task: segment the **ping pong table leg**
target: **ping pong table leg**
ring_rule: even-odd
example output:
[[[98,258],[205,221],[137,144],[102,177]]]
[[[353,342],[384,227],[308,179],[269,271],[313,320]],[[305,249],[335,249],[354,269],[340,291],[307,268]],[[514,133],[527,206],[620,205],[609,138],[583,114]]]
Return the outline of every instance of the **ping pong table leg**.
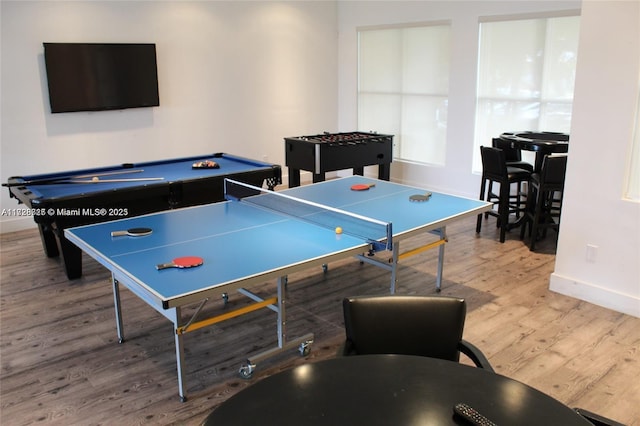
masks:
[[[439,247],[438,263],[436,281],[436,292],[440,292],[442,287],[443,270],[445,249],[445,244],[441,244]],[[447,228],[443,227],[439,229],[440,239],[445,241],[447,240],[446,233],[446,229]]]
[[[367,254],[362,254],[354,256],[362,262],[371,264],[375,266],[379,267],[391,272],[391,276],[390,293],[394,294],[396,290],[397,279],[397,275],[396,273],[398,262],[400,258],[399,249],[399,244],[396,240],[393,244],[392,255],[392,259],[390,260],[386,259],[382,261],[371,256]]]
[[[187,399],[184,383],[184,358],[183,333],[174,332],[176,356],[178,383],[179,394],[181,402],[185,402]],[[174,331],[179,329],[181,325],[181,307],[176,307],[171,310],[171,314],[169,316],[174,325]]]
[[[292,340],[287,340],[286,321],[286,290],[287,276],[278,277],[277,284],[277,338],[278,342],[277,346],[250,357],[248,357],[246,363],[242,365],[239,370],[240,376],[246,379],[250,378],[257,365],[261,361],[297,347],[300,355],[305,356],[310,352],[310,346],[314,340],[314,333],[308,333],[302,336]]]
[[[114,299],[114,303],[116,322],[118,340],[119,344],[124,342],[124,337],[122,317],[121,308],[121,302],[120,297],[119,284],[116,278],[112,276],[112,282]]]
[[[278,301],[277,320],[277,325],[278,347],[282,349],[285,341],[286,343],[286,318],[285,303],[286,305],[285,296],[285,282],[286,282],[284,277],[278,277],[277,282],[277,297]]]
[[[397,279],[397,268],[399,257],[399,242],[396,241],[393,245],[392,253],[391,272],[391,277],[390,294],[394,295],[396,291]]]
[[[398,260],[406,258],[423,252],[429,250],[438,246],[439,250],[438,262],[436,280],[436,291],[439,292],[441,291],[443,272],[444,258],[444,247],[447,240],[445,227],[429,231],[430,233],[439,236],[438,240],[400,254],[396,253],[398,246],[398,241],[394,241],[394,246],[393,259],[391,263],[392,277],[392,282],[391,293],[395,293],[395,276]]]

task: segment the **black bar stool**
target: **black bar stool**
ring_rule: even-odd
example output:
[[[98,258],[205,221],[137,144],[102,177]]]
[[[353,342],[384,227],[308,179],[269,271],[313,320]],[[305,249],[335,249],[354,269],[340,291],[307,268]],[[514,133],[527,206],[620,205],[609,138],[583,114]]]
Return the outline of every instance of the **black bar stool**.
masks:
[[[509,215],[514,214],[520,219],[520,214],[524,212],[526,204],[520,189],[523,182],[529,182],[531,177],[531,171],[507,165],[504,151],[498,148],[481,146],[481,153],[483,168],[480,195],[480,200],[491,202],[498,207],[497,212],[493,210],[485,213],[485,217],[491,215],[497,217],[497,225],[500,229],[500,242],[504,243],[507,230],[520,225],[519,220],[509,224]],[[482,219],[482,213],[477,218],[476,234],[481,231]],[[500,185],[499,191],[495,193],[493,189],[494,182]],[[516,184],[516,194],[512,196],[511,191],[512,184]]]
[[[545,237],[547,229],[551,228],[558,232],[560,222],[567,158],[567,154],[553,154],[544,156],[540,173],[532,173],[527,200],[527,207],[520,233],[520,238],[523,239],[528,225],[530,240],[530,251],[534,250],[536,242],[540,237]]]

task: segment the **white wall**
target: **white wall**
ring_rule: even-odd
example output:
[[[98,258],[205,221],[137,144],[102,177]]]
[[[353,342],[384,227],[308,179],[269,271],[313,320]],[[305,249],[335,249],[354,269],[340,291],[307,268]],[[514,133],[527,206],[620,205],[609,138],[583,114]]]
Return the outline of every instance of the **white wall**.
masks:
[[[218,152],[226,152],[280,164],[284,167],[284,137],[337,130],[337,23],[335,2],[139,1],[3,1],[1,6],[1,155],[0,180],[5,183],[8,177]],[[160,99],[160,107],[117,111],[50,114],[43,58],[42,42],[154,42],[157,47]],[[2,233],[33,226],[32,220],[5,215],[0,217]],[[19,207],[3,187],[0,197],[0,210]]]
[[[551,289],[566,294],[636,316],[640,316],[640,203],[623,199],[634,126],[640,112],[636,112],[640,78],[640,2],[622,1],[618,2],[585,1],[582,10],[582,27],[578,57],[570,152],[566,182],[566,200],[563,206],[562,229],[558,244],[555,270],[551,278]],[[587,244],[597,247],[588,260]],[[615,23],[610,26],[602,26],[603,22]]]
[[[392,179],[471,197],[478,197],[480,178],[471,172],[473,141],[479,17],[543,13],[555,10],[582,10],[581,32],[565,202],[554,273],[550,278],[551,289],[628,314],[640,316],[640,204],[622,200],[638,87],[640,46],[638,1],[584,1],[553,2],[547,1],[438,1],[373,1],[369,2],[338,2],[339,32],[339,126],[341,130],[354,129],[357,124],[357,28],[364,26],[448,20],[452,23],[452,56],[448,119],[447,164],[445,168],[394,162],[392,166]],[[591,263],[586,261],[586,244],[598,246],[597,259]]]

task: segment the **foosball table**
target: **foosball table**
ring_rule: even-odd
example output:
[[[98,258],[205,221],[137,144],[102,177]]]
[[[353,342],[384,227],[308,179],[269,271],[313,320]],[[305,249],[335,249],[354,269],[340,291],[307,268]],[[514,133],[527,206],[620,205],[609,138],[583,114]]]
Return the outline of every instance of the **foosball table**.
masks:
[[[389,180],[390,176],[390,166],[392,161],[393,141],[393,136],[369,132],[326,133],[310,136],[289,137],[285,138],[285,157],[288,174],[289,187],[295,187],[300,185],[300,170],[313,172],[313,183],[324,181],[326,172],[348,169],[353,169],[353,173],[357,175],[363,175],[364,166],[378,165],[378,179]]]

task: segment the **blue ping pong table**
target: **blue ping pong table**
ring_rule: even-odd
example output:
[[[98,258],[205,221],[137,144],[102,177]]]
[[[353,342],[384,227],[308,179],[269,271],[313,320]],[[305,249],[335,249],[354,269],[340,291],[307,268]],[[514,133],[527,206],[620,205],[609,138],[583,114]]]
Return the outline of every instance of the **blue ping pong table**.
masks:
[[[276,193],[249,186],[252,196],[257,189],[265,194],[204,205],[66,229],[65,236],[111,272],[116,316],[116,324],[119,341],[124,342],[120,295],[120,283],[172,322],[174,327],[179,395],[181,400],[185,399],[183,334],[262,308],[269,308],[277,313],[277,346],[247,359],[240,369],[240,376],[250,378],[258,362],[281,352],[297,348],[303,356],[307,354],[314,337],[312,332],[296,338],[287,337],[286,328],[285,294],[287,274],[317,266],[325,267],[329,262],[353,256],[391,271],[390,293],[396,292],[396,272],[398,261],[404,257],[435,247],[439,247],[439,255],[436,288],[441,288],[446,225],[456,220],[479,214],[491,208],[491,203],[433,192],[428,201],[414,202],[409,200],[410,195],[426,193],[424,189],[358,176],[353,176],[280,191]],[[296,216],[244,201],[265,195],[285,197],[342,214],[339,223],[319,225],[305,218],[306,212]],[[206,302],[217,297],[226,298],[231,290],[253,299],[251,304],[207,318],[198,318]],[[423,247],[400,254],[400,241],[421,233],[434,233],[438,238]],[[155,266],[185,255],[202,257],[205,261],[201,266],[185,269],[174,268],[159,270]],[[348,231],[354,218],[386,229],[387,235],[375,235],[370,238]],[[277,279],[276,296],[264,299],[248,289],[253,285],[264,283],[273,279]],[[146,226],[152,229],[152,234],[144,236],[111,237],[111,232]],[[349,188],[356,183],[375,184],[367,191],[354,191]],[[184,319],[180,309],[189,306],[196,312]],[[382,250],[387,259],[376,259],[375,253]],[[275,201],[285,210],[290,209],[285,202]],[[336,233],[336,226],[344,227],[344,233]]]

